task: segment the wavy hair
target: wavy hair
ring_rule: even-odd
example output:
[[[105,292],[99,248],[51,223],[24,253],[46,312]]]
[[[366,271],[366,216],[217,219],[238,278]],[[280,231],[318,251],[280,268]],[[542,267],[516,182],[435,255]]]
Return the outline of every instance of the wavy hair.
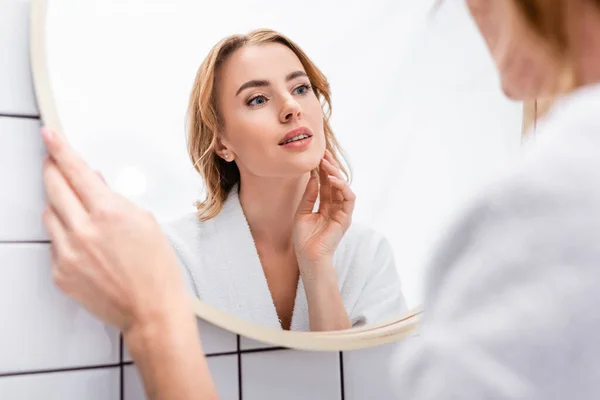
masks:
[[[217,134],[224,125],[218,106],[216,88],[216,78],[221,66],[235,51],[247,45],[257,45],[269,43],[279,43],[291,49],[299,59],[307,74],[314,91],[322,106],[326,147],[340,165],[346,179],[350,181],[350,173],[341,148],[329,123],[331,115],[331,94],[329,82],[325,76],[314,64],[299,46],[287,37],[275,31],[267,29],[258,29],[246,34],[235,34],[222,39],[209,52],[197,71],[189,99],[187,114],[187,142],[188,152],[195,168],[201,175],[204,181],[206,196],[204,200],[195,202],[199,219],[203,221],[213,218],[219,213],[232,188],[240,181],[240,173],[235,161],[227,162],[216,154]]]

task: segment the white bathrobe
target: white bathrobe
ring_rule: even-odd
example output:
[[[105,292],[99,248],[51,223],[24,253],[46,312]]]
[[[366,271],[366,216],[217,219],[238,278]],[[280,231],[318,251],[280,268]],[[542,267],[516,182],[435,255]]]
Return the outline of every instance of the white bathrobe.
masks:
[[[221,212],[211,220],[200,222],[194,212],[163,225],[163,230],[173,246],[186,276],[190,291],[206,303],[235,316],[263,326],[282,329],[250,229],[241,207],[236,186],[229,195]],[[343,302],[354,327],[369,325],[399,318],[408,311],[404,298],[391,247],[385,238],[373,230],[354,223],[344,236],[334,256],[333,263],[337,271],[338,283]],[[300,278],[297,290],[291,325],[293,331],[309,331],[309,318],[307,301],[303,284]]]
[[[561,101],[539,125],[535,137],[523,151],[523,158],[468,204],[434,256],[428,272],[420,337],[407,341],[394,361],[392,378],[399,399],[424,400],[600,400],[600,85],[578,90]]]

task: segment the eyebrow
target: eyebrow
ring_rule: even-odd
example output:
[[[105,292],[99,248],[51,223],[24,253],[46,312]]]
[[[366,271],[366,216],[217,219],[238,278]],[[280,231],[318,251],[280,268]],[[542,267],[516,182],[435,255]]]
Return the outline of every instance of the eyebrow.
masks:
[[[258,87],[265,87],[270,85],[270,82],[267,80],[252,80],[242,84],[236,93],[236,96],[240,94],[244,90],[249,88]],[[285,81],[288,82],[298,77],[307,76],[307,74],[303,71],[294,71],[286,76]]]

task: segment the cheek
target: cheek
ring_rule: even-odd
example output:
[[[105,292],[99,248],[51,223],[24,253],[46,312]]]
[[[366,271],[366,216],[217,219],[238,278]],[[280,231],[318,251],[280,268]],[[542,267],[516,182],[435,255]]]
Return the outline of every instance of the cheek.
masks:
[[[305,113],[305,117],[309,122],[313,130],[313,134],[322,136],[324,132],[323,118],[323,113],[320,102],[314,95],[311,99],[307,99],[307,103],[304,107]]]
[[[250,157],[260,149],[266,147],[268,139],[264,132],[269,132],[269,128],[265,123],[265,119],[259,116],[260,112],[255,112],[238,116],[234,124],[231,124],[228,130],[229,143],[233,151],[237,154],[240,159],[244,159]]]

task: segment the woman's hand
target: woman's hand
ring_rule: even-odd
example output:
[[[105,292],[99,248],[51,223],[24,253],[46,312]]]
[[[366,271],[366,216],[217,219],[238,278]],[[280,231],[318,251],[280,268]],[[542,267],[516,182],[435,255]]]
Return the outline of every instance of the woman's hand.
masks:
[[[305,265],[319,265],[331,263],[333,255],[346,231],[350,226],[356,197],[350,188],[348,183],[343,177],[337,163],[333,158],[330,152],[326,151],[325,156],[321,161],[319,168],[318,180],[316,174],[312,175],[302,199],[296,215],[293,233],[293,239],[297,257],[301,268]],[[318,212],[312,212],[318,196],[320,190],[320,202]]]
[[[43,218],[52,242],[52,271],[57,286],[97,317],[121,330],[126,345],[141,375],[147,397],[152,400],[203,399],[216,399],[217,395],[200,342],[196,322],[175,254],[152,215],[110,190],[99,175],[90,169],[82,159],[73,152],[62,136],[48,130],[43,130],[43,137],[50,155],[44,163],[43,176],[49,203]]]
[[[61,135],[45,130],[43,135],[49,154],[43,169],[43,177],[48,201],[43,220],[51,239],[52,269],[55,282],[60,289],[102,320],[118,328],[125,334],[130,330],[154,322],[159,323],[175,310],[192,314],[191,306],[187,301],[183,279],[174,253],[153,216],[109,189],[98,174],[91,170],[81,158],[75,154]]]
[[[293,232],[293,239],[300,272],[305,288],[309,312],[310,331],[327,331],[347,329],[351,328],[351,322],[341,296],[338,285],[337,272],[333,264],[333,255],[341,240],[351,223],[355,200],[355,195],[343,177],[337,164],[331,154],[327,151],[319,166],[319,174],[311,176],[297,212]],[[320,202],[318,212],[314,213],[313,209],[320,191]]]

